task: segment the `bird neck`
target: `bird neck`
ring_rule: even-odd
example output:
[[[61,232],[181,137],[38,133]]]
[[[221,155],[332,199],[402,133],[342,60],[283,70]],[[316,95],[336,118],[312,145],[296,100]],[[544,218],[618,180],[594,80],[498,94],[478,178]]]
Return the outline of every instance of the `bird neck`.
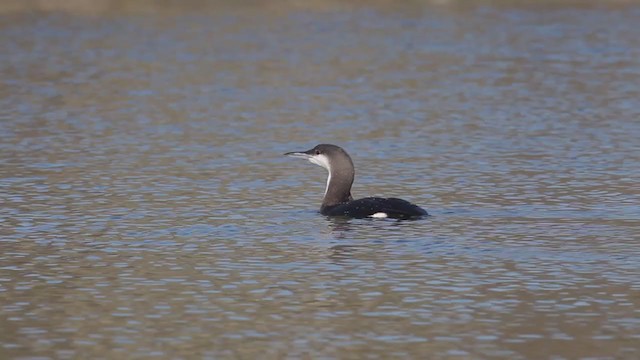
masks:
[[[328,175],[326,188],[322,204],[322,208],[333,206],[353,200],[353,198],[350,192],[354,177],[354,173],[353,168],[345,167],[346,168],[341,168],[330,170]]]

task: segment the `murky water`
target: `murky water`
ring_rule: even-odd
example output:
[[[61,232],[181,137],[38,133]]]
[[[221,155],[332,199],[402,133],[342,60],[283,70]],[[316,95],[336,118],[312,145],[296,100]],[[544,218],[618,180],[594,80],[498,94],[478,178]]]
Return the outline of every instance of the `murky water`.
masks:
[[[640,352],[640,7],[631,2],[572,5],[428,3],[293,2],[243,5],[193,2],[188,4],[47,2],[39,12],[17,1],[0,8],[0,358],[372,358],[638,359]],[[281,156],[283,152],[310,148],[321,141],[344,145],[356,162],[355,196],[399,196],[420,204],[435,216],[422,221],[330,220],[317,214],[325,182],[325,170],[302,161]]]

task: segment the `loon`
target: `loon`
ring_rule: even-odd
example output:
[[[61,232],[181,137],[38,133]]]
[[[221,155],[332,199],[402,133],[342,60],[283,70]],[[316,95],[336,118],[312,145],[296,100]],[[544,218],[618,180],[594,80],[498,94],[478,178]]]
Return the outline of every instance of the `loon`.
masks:
[[[350,192],[354,178],[354,166],[351,158],[343,148],[330,144],[320,144],[309,150],[298,152],[290,152],[283,154],[288,156],[306,159],[312,163],[325,168],[328,172],[327,183],[320,211],[321,215],[357,218],[364,218],[368,217],[379,218],[410,219],[428,216],[427,211],[405,200],[393,198],[370,197],[354,200]]]

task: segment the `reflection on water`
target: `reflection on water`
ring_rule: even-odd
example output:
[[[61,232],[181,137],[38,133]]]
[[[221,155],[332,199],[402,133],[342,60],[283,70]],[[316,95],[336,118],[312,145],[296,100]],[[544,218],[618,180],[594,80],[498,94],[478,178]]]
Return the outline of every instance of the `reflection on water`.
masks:
[[[150,2],[97,2],[93,5],[80,1],[29,12],[36,3],[5,3],[2,8],[0,116],[0,357],[85,358],[105,357],[224,358],[575,358],[634,359],[640,356],[640,264],[640,192],[636,182],[640,175],[640,67],[639,8],[634,4],[467,4],[460,2],[415,3],[399,6],[382,1],[366,5],[355,2],[261,3],[240,6],[230,2],[163,6]],[[355,196],[398,196],[424,206],[434,216],[420,221],[326,219],[317,213],[326,179],[323,169],[290,162],[281,153],[323,142],[337,143],[348,149],[356,165]]]

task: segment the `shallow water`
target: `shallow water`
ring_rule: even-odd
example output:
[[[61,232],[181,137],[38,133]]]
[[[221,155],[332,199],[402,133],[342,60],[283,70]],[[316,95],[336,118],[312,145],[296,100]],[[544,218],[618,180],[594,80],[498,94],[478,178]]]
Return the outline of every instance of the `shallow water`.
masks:
[[[637,359],[640,355],[640,56],[640,7],[632,3],[565,5],[561,3],[412,3],[408,4],[324,2],[237,5],[229,2],[169,4],[104,2],[53,4],[34,13],[32,5],[0,6],[0,352],[2,358],[457,358],[558,358]],[[319,142],[339,143],[351,153],[357,168],[354,196],[397,196],[426,207],[433,216],[419,221],[325,219],[317,213],[325,183],[324,169],[282,155],[285,151],[306,150]]]

